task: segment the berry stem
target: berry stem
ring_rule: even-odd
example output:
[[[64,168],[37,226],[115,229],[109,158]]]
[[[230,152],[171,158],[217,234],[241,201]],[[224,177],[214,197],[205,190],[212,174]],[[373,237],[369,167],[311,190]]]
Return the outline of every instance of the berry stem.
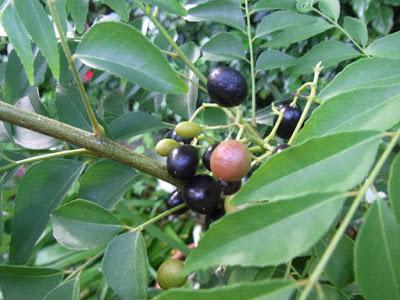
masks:
[[[67,281],[72,278],[79,274],[87,267],[93,263],[98,259],[104,254],[105,249],[103,249],[97,254],[91,258],[81,265],[65,278],[63,281]]]
[[[252,119],[251,124],[254,128],[256,125],[256,88],[255,75],[256,77],[255,68],[254,55],[253,44],[253,40],[251,30],[250,12],[249,9],[248,0],[245,0],[244,3],[245,3],[245,7],[247,24],[247,32],[249,47],[250,62],[251,74],[251,88],[252,110]]]
[[[284,110],[280,110],[282,111],[278,112],[278,118],[274,125],[273,129],[271,131],[268,136],[264,139],[264,143],[268,143],[274,138],[279,127],[283,119],[284,115]],[[274,106],[273,109],[274,110],[275,110]]]
[[[67,39],[62,28],[61,22],[56,8],[56,0],[48,0],[49,9],[59,35],[61,44],[70,68],[73,77],[76,83],[84,105],[86,111],[89,117],[92,126],[93,132],[96,137],[100,137],[104,135],[104,131],[103,127],[99,124],[91,106],[89,98],[86,92],[78,71],[74,62],[72,54],[67,42]]]
[[[299,300],[306,300],[308,297],[313,287],[318,281],[326,266],[345,232],[358,208],[363,199],[365,194],[369,188],[374,182],[380,171],[389,157],[393,149],[397,143],[400,138],[400,128],[392,138],[385,150],[375,165],[370,174],[363,185],[357,193],[356,197],[342,221],[340,225],[335,234],[329,243],[320,260],[314,269],[309,278],[309,280],[301,294]]]

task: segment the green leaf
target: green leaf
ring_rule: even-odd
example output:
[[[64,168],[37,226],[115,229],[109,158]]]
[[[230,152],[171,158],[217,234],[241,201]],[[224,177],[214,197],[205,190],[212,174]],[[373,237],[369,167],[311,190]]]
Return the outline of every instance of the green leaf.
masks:
[[[206,60],[213,61],[238,60],[246,59],[246,53],[244,48],[239,38],[232,34],[223,32],[215,35],[202,47],[203,57]]]
[[[60,72],[60,60],[55,33],[52,24],[39,0],[19,0],[14,2],[14,4],[23,23],[24,23],[25,27],[30,34],[34,42],[37,44],[43,55],[47,60],[54,76],[58,79]]]
[[[211,289],[203,289],[199,290],[187,289],[176,289],[165,292],[155,299],[160,300],[220,300],[224,299],[235,300],[253,299],[268,300],[289,300],[296,289],[296,285],[293,281],[287,280],[274,280],[272,281],[267,281],[256,283],[247,283],[234,285],[227,287],[219,287]]]
[[[112,135],[116,139],[128,139],[135,136],[146,132],[153,131],[157,129],[164,128],[165,126],[161,120],[146,112],[137,111],[135,112],[131,112],[124,114],[117,118],[110,124],[109,129]]]
[[[308,297],[307,296],[307,300],[351,300],[351,298],[342,291],[332,286],[324,284],[323,284],[317,289],[319,290],[313,289],[312,291]]]
[[[311,11],[315,2],[319,1],[317,0],[296,0],[297,4],[296,6],[298,11],[302,13],[306,13]]]
[[[284,68],[292,66],[296,61],[296,58],[292,56],[277,50],[273,49],[269,50],[267,50],[261,53],[257,60],[256,65],[256,70],[271,70],[279,68]]]
[[[102,264],[102,270],[108,284],[116,293],[120,297],[124,300],[130,300],[132,299],[143,300],[147,299],[148,273],[148,261],[145,243],[142,234],[139,232],[128,232],[113,239],[108,246],[105,253]]]
[[[85,250],[94,249],[99,246],[106,244],[114,237],[115,237],[122,228],[120,221],[111,213],[97,204],[83,200],[76,200],[52,212],[51,218],[53,227],[53,234],[58,242],[67,248],[77,250]]]
[[[350,35],[354,40],[361,44],[361,46],[365,47],[368,42],[368,33],[367,26],[364,20],[351,17],[345,16],[343,22],[343,26],[344,28]]]
[[[164,10],[173,14],[183,17],[187,15],[187,12],[185,8],[176,0],[146,0],[149,4],[153,5],[157,5],[161,10]]]
[[[400,85],[387,86],[374,88],[365,88],[343,93],[333,97],[326,101],[315,110],[310,118],[300,132],[296,142],[301,142],[311,138],[336,133],[348,131],[371,130],[379,130],[383,131],[391,128],[399,122],[398,114],[397,113],[400,109]]]
[[[325,268],[325,271],[330,281],[338,288],[343,288],[345,287],[354,280],[353,267],[353,257],[354,241],[347,236],[343,236],[340,240],[327,265]],[[315,252],[318,260],[320,260],[329,243],[331,239],[333,234],[328,234],[321,239],[314,247]]]
[[[51,211],[56,208],[83,170],[83,164],[77,161],[62,159],[53,159],[34,164],[28,170],[20,182],[16,196],[15,213],[13,220],[10,249],[10,258],[13,263],[22,263],[28,258],[35,243],[42,233],[49,219]]]
[[[279,9],[296,10],[296,5],[294,0],[259,0],[255,5],[253,9],[255,11],[268,10],[275,9]]]
[[[333,40],[330,41],[325,41],[320,43],[315,46],[293,64],[294,66],[290,68],[289,72],[292,72],[296,74],[310,74],[313,72],[313,68],[321,61],[324,68],[328,68],[336,65],[341,62],[355,58],[362,54],[356,50],[348,44]]]
[[[361,132],[343,133],[312,139],[288,149],[272,157],[261,166],[234,197],[231,202],[236,205],[251,202],[266,200],[280,200],[305,195],[310,193],[341,192],[347,191],[363,180],[372,165],[382,137],[380,133],[368,131]]]
[[[390,171],[388,186],[389,198],[391,202],[391,206],[398,223],[400,224],[400,184],[399,186],[400,178],[400,154],[398,154],[393,161]]]
[[[400,40],[400,31],[393,33],[377,40],[372,43],[366,50],[366,52],[368,55],[380,57],[396,58],[400,58],[399,48]]]
[[[286,262],[310,249],[330,227],[341,209],[344,199],[343,195],[327,194],[314,194],[289,200],[257,205],[246,208],[235,213],[229,214],[213,225],[201,239],[197,248],[195,248],[187,258],[185,264],[185,272],[189,273],[197,270],[219,265],[261,266],[278,265]],[[252,220],[243,227],[244,220]]]
[[[368,58],[364,59],[361,59],[351,64],[336,76],[334,80],[319,93],[318,98],[324,101],[341,93],[363,88],[381,87],[389,85],[398,84],[400,77],[400,60],[383,58]]]
[[[129,6],[126,0],[101,0],[99,1],[105,4],[115,11],[122,19],[122,20],[127,22],[129,19],[129,15],[130,11]]]
[[[80,197],[83,199],[89,200],[109,209],[113,208],[133,182],[133,180],[137,173],[134,169],[120,163],[110,160],[104,159],[96,162],[88,168],[82,177],[80,183]]]
[[[192,22],[198,22],[207,21],[221,23],[232,27],[244,32],[245,28],[244,17],[241,8],[241,0],[209,0],[208,2],[202,3],[191,9],[185,19]]]
[[[388,6],[378,4],[376,8],[373,13],[372,24],[373,28],[377,31],[383,35],[387,35],[390,31],[392,29],[394,22],[393,24],[394,13],[392,8]]]
[[[45,300],[78,300],[80,299],[79,295],[80,291],[79,281],[79,277],[74,278],[76,279],[70,279],[72,280],[65,281],[51,291],[50,292],[44,299]]]
[[[84,32],[87,17],[89,8],[89,0],[67,0],[67,8],[71,15],[71,16],[75,23],[76,30],[80,33]]]
[[[34,59],[31,46],[30,37],[15,8],[13,4],[9,4],[2,13],[1,18],[1,23],[4,29],[7,34],[9,39],[19,56],[23,65],[29,81],[30,85],[35,85],[34,74]]]
[[[11,300],[17,300],[26,299],[29,294],[29,300],[43,300],[47,293],[61,282],[63,275],[61,271],[53,269],[43,268],[38,268],[19,266],[4,266],[0,266],[0,286],[4,299]]]
[[[397,223],[394,216],[386,204],[381,200],[377,200],[369,210],[362,226],[356,242],[355,251],[355,268],[356,282],[361,290],[366,299],[400,299],[400,227]]]
[[[324,14],[333,19],[336,21],[337,21],[340,15],[340,4],[339,0],[318,0],[318,4],[319,8]]]
[[[177,74],[169,64],[158,48],[151,43],[135,28],[125,24],[113,22],[103,22],[95,25],[85,34],[77,49],[75,56],[84,63],[94,68],[109,72],[135,83],[147,89],[163,93],[179,94],[183,94],[187,92],[187,88],[183,80],[179,78]]]

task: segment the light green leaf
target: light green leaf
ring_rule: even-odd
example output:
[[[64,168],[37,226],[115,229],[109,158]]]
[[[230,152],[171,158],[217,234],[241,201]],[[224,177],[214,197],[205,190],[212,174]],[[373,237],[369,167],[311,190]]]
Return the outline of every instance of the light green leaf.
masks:
[[[25,27],[30,34],[34,42],[37,44],[43,55],[47,60],[54,76],[58,79],[60,72],[60,60],[55,33],[52,24],[39,0],[19,0],[13,2],[23,23],[24,23]]]
[[[400,183],[399,185],[400,179],[400,154],[398,154],[393,161],[391,166],[388,185],[389,198],[391,203],[391,206],[398,223],[400,224]]]
[[[241,31],[245,31],[245,27],[244,18],[241,8],[241,0],[210,0],[200,4],[193,8],[189,10],[188,15],[185,19],[192,22],[200,22],[205,21],[221,23],[232,27],[237,29]]]
[[[345,16],[343,22],[343,26],[344,28],[350,35],[354,40],[361,44],[361,46],[365,47],[368,42],[368,33],[367,26],[364,20],[351,17]]]
[[[319,93],[318,98],[325,101],[341,93],[352,91],[357,89],[366,88],[379,87],[398,84],[400,77],[400,59],[374,58],[368,58],[364,59],[361,59],[353,63],[348,66],[334,78],[334,80]]]
[[[71,15],[71,16],[75,23],[76,30],[80,33],[84,31],[88,13],[89,5],[89,0],[67,0],[67,8]]]
[[[326,101],[315,110],[310,118],[300,132],[296,142],[301,142],[308,139],[324,135],[348,131],[371,130],[379,130],[383,131],[391,128],[399,122],[399,118],[397,113],[400,109],[400,85],[394,85],[374,88],[365,88],[343,93],[333,97]]]
[[[377,200],[369,210],[362,226],[356,242],[355,251],[355,268],[356,282],[361,290],[366,299],[400,299],[400,227],[393,214],[383,200]]]
[[[4,266],[0,266],[0,286],[4,299],[11,300],[17,300],[26,299],[29,294],[29,300],[43,300],[47,293],[61,282],[63,275],[61,271],[53,269],[43,268],[33,268],[33,267],[2,265]]]
[[[182,17],[187,15],[187,12],[185,8],[176,0],[146,0],[149,4],[156,5],[162,10],[178,15]]]
[[[79,300],[80,298],[80,294],[79,277],[76,277],[76,278],[65,281],[51,291],[50,292],[44,299],[45,300]]]
[[[356,50],[348,44],[333,40],[330,41],[324,41],[320,43],[315,46],[293,64],[294,66],[288,71],[297,74],[308,74],[313,72],[313,68],[321,61],[324,68],[328,68],[336,65],[341,62],[355,58],[362,54]]]
[[[185,261],[185,272],[189,273],[198,270],[220,265],[261,266],[277,265],[284,263],[308,250],[326,233],[340,211],[344,200],[343,195],[327,194],[314,194],[288,200],[256,205],[227,215],[218,222],[213,224],[200,241],[198,247],[194,249]],[[243,227],[244,220],[252,220]]]
[[[148,261],[145,243],[142,234],[139,232],[128,232],[113,239],[108,246],[105,253],[102,264],[102,270],[108,284],[122,300],[133,300],[131,299],[143,300],[147,299],[148,273]]]
[[[240,40],[234,34],[222,32],[217,34],[210,39],[202,48],[203,56],[205,60],[214,61],[220,61],[242,59],[245,59],[246,52]]]
[[[372,56],[382,57],[395,58],[400,58],[400,53],[399,49],[400,41],[400,31],[393,33],[377,40],[372,43],[366,50],[366,53]]]
[[[330,285],[324,284],[320,285],[320,286],[318,290],[314,289],[312,291],[308,297],[307,296],[307,300],[351,300],[350,296],[346,295],[343,291],[336,288]]]
[[[76,200],[52,212],[51,218],[53,227],[53,235],[58,242],[67,248],[77,250],[85,250],[94,249],[99,246],[106,244],[114,237],[115,237],[122,228],[120,221],[110,212],[98,205],[84,200]]]
[[[113,208],[133,182],[133,180],[137,173],[134,169],[120,163],[110,160],[104,159],[96,162],[88,168],[82,177],[80,183],[80,197],[83,199],[89,200],[109,209]]]
[[[235,300],[248,300],[252,299],[267,300],[289,300],[296,289],[294,281],[274,280],[272,281],[267,281],[256,283],[247,283],[234,285],[227,287],[218,287],[211,289],[203,289],[199,290],[187,289],[177,289],[168,291],[163,293],[155,299],[160,300],[220,300],[224,299]]]
[[[35,85],[34,74],[34,59],[31,46],[30,37],[15,8],[13,4],[9,4],[2,13],[1,18],[1,23],[4,29],[7,34],[9,39],[19,56],[23,65],[29,81],[30,85]]]
[[[124,21],[128,21],[129,19],[129,15],[130,11],[128,3],[126,0],[98,0],[101,2],[105,4],[115,11],[122,19]]]
[[[340,4],[339,0],[318,0],[318,6],[321,11],[326,15],[331,18],[337,21],[340,15]]]
[[[131,81],[149,90],[165,93],[179,94],[183,94],[187,92],[187,88],[183,80],[179,78],[177,74],[172,68],[158,48],[151,43],[135,28],[125,24],[113,22],[103,22],[95,25],[84,36],[77,49],[75,56],[84,63],[94,68],[103,70]]]
[[[275,9],[279,9],[296,10],[296,2],[293,0],[259,0],[255,5],[253,9],[254,11],[258,11]]]
[[[257,60],[256,64],[256,68],[258,71],[261,70],[271,70],[279,68],[284,68],[289,67],[295,63],[296,59],[296,58],[280,51],[273,49],[269,50],[267,50],[261,53]]]
[[[112,121],[109,127],[110,132],[115,139],[128,139],[137,135],[165,127],[164,123],[159,119],[148,113],[139,111],[131,112],[124,114]]]
[[[361,132],[343,133],[312,139],[293,147],[273,156],[262,165],[243,186],[232,200],[233,205],[265,200],[280,200],[313,193],[334,192],[343,192],[353,187],[364,179],[373,163],[382,137],[380,133],[368,131]]]
[[[13,220],[10,249],[10,258],[13,263],[22,263],[28,258],[35,243],[42,233],[49,220],[50,214],[53,209],[57,207],[72,185],[77,180],[83,169],[83,163],[74,160],[60,159],[53,159],[33,164],[27,171],[20,182],[16,196],[15,213]]]
[[[305,13],[310,12],[313,7],[314,3],[318,1],[319,0],[296,0],[297,4],[297,10],[302,13]]]

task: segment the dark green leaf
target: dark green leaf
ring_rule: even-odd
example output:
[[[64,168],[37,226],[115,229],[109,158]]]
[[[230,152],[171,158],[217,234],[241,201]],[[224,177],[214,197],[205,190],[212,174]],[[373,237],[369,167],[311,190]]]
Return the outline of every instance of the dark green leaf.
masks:
[[[203,56],[205,60],[218,61],[243,59],[247,58],[245,56],[246,52],[241,42],[234,34],[222,32],[212,37],[202,48]]]
[[[269,50],[267,50],[261,53],[261,54],[257,60],[256,67],[257,70],[271,70],[279,68],[284,68],[292,66],[296,61],[296,58],[280,51],[273,49]]]
[[[129,6],[126,0],[100,0],[98,1],[102,2],[108,6],[116,12],[124,21],[128,21],[129,19],[129,15],[130,11]]]
[[[80,33],[82,33],[85,27],[88,12],[89,6],[89,0],[67,0],[67,8],[71,15],[71,16],[75,23],[76,30]]]
[[[296,10],[295,0],[261,0],[256,3],[254,7],[254,11],[268,10],[275,9],[279,9]]]
[[[94,68],[103,70],[124,78],[150,90],[164,93],[175,94],[183,94],[187,92],[187,88],[185,84],[171,67],[158,48],[151,43],[135,28],[125,24],[113,22],[103,22],[95,25],[84,36],[82,41],[78,47],[75,56],[84,63]]]
[[[50,292],[44,299],[45,300],[78,300],[80,299],[79,295],[80,291],[79,282],[79,277],[74,278],[76,279],[70,279],[72,280],[65,281],[51,291]]]
[[[13,220],[10,250],[10,258],[13,263],[22,263],[28,258],[35,243],[42,233],[49,219],[51,211],[56,208],[74,182],[76,181],[82,171],[83,167],[82,163],[73,160],[57,159],[53,159],[34,164],[28,170],[20,182],[16,196],[15,213]]]
[[[361,44],[361,46],[365,47],[368,42],[368,34],[367,25],[366,25],[364,20],[351,17],[345,16],[343,22],[343,26],[344,28],[350,35],[354,40]]]
[[[338,20],[340,13],[340,4],[339,0],[318,0],[318,5],[320,10],[326,15],[336,21]]]
[[[396,33],[391,34],[379,39],[375,41],[366,49],[366,53],[372,56],[382,57],[395,58],[400,58],[399,48],[400,40],[400,32],[396,32]]]
[[[350,300],[352,299],[348,296],[342,291],[336,288],[325,284],[320,286],[318,290],[314,289],[312,291],[307,299],[308,300]]]
[[[392,164],[391,167],[388,185],[389,198],[390,198],[392,209],[397,220],[400,225],[400,183],[399,185],[400,179],[400,155],[397,155]]]
[[[145,0],[149,3],[153,5],[157,5],[160,9],[178,15],[182,17],[187,15],[187,12],[185,8],[176,0]]]

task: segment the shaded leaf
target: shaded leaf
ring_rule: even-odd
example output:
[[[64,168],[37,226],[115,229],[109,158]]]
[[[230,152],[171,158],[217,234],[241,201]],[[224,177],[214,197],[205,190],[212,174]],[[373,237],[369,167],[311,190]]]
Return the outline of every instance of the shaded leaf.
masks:
[[[399,185],[400,179],[400,155],[397,155],[393,161],[391,167],[389,178],[388,186],[389,198],[391,202],[391,206],[398,223],[400,224],[400,183]]]
[[[124,21],[128,21],[129,19],[129,15],[130,11],[129,6],[126,0],[100,0],[100,2],[102,2],[108,6],[116,12]]]
[[[364,47],[365,47],[368,41],[368,33],[367,26],[364,20],[351,17],[345,16],[343,21],[343,25],[344,29],[348,32],[353,39],[359,43]]]
[[[84,30],[88,13],[89,7],[89,0],[67,0],[67,8],[71,15],[71,16],[75,23],[76,30],[81,34]]]
[[[241,42],[234,34],[222,32],[217,34],[210,39],[202,48],[203,56],[205,60],[215,61],[219,61],[240,59],[245,59],[245,50]]]
[[[296,61],[296,58],[292,56],[277,50],[273,49],[269,50],[267,50],[261,53],[257,60],[256,65],[256,69],[259,70],[272,70],[278,68],[284,68],[292,66]]]
[[[80,299],[79,295],[80,291],[79,282],[79,277],[76,277],[76,278],[65,281],[51,291],[47,295],[44,299],[45,300],[78,300]]]
[[[400,32],[396,32],[396,33],[391,34],[376,40],[366,49],[366,53],[372,56],[382,57],[395,58],[400,58],[399,48],[400,40]]]
[[[338,20],[340,13],[340,4],[339,0],[318,0],[318,4],[319,8],[324,14],[333,19],[336,21]]]
[[[145,0],[149,3],[153,5],[157,5],[160,9],[178,15],[182,17],[187,15],[187,12],[185,8],[176,0]]]
[[[268,10],[273,9],[279,9],[296,10],[296,5],[294,0],[261,0],[256,3],[254,7],[254,11]]]

